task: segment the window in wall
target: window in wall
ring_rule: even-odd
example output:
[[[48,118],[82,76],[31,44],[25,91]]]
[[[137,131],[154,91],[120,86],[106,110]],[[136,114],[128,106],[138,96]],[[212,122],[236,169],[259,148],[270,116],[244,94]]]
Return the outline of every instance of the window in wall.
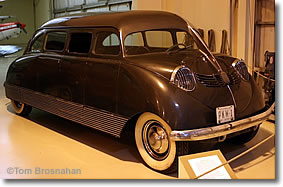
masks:
[[[73,14],[87,12],[99,12],[118,11],[127,11],[131,10],[132,0],[110,0],[110,3],[109,0],[52,0],[53,2],[53,13],[54,17],[58,17],[67,16]]]
[[[45,49],[47,50],[58,51],[62,51],[64,48],[67,36],[66,32],[50,32],[48,33],[47,34],[47,38],[46,45]]]
[[[31,47],[31,52],[42,52],[43,45],[44,39],[44,34],[41,34],[33,43]]]
[[[97,38],[95,48],[95,53],[98,54],[99,54],[118,55],[120,52],[120,41],[118,36],[116,33],[109,31],[102,31],[104,32],[100,32],[97,34]]]
[[[90,49],[91,45],[92,37],[92,33],[71,33],[71,36],[69,46],[69,52],[72,53],[72,52],[77,53],[88,53]]]

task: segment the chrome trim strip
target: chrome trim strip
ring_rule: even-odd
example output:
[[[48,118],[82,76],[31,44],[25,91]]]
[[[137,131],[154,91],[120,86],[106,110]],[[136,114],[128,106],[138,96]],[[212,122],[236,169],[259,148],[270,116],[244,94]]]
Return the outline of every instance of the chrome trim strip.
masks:
[[[218,72],[222,72],[223,71],[221,66],[219,64],[215,57],[211,52],[204,41],[202,39],[198,33],[190,26],[189,22],[187,22],[187,24],[189,31],[191,31],[197,38],[202,44],[203,46],[207,51],[212,58],[212,61],[209,57],[204,51],[200,50],[203,55],[204,53],[204,56],[206,56],[208,61],[213,65]]]
[[[230,86],[231,85],[227,85],[227,87],[231,95],[235,108],[236,109],[237,108],[237,104],[235,99],[234,94]]]
[[[194,141],[205,140],[219,137],[228,135],[229,134],[241,131],[260,124],[267,119],[274,109],[275,105],[275,103],[273,103],[271,107],[267,110],[257,115],[256,115],[240,120],[229,123],[224,124],[212,127],[196,129],[192,130],[174,131],[173,130],[170,134],[170,139],[174,141]]]
[[[95,129],[109,134],[119,138],[125,125],[129,119],[126,117],[95,108],[76,103],[59,98],[54,97],[49,95],[38,92],[25,88],[13,85],[5,84],[6,96],[11,99],[18,100],[24,103],[34,107],[56,115],[63,118],[73,121],[82,125],[90,127]]]

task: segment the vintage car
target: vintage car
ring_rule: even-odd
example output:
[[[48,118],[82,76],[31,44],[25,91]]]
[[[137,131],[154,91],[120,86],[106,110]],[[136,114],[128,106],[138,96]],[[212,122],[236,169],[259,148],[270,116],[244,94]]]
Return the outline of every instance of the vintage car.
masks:
[[[145,163],[154,170],[166,172],[176,171],[178,155],[189,154],[188,142],[207,140],[223,141],[227,139],[232,142],[242,144],[252,139],[258,131],[260,124],[270,115],[273,106],[266,110],[262,94],[249,72],[243,60],[221,54],[212,54],[205,43],[200,37],[197,30],[189,23],[177,15],[161,11],[130,11],[126,12],[106,13],[56,18],[42,25],[35,33],[29,42],[23,55],[17,59],[10,65],[5,82],[6,97],[10,99],[15,113],[22,115],[28,115],[34,107],[120,138],[125,130],[132,130],[135,138],[137,149]]]

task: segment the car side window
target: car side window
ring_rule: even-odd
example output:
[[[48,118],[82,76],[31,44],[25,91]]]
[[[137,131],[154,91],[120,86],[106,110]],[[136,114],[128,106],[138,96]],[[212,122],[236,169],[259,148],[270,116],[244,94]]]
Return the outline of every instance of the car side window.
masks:
[[[111,31],[104,31],[102,32],[98,32],[97,35],[96,43],[95,48],[95,53],[97,54],[114,55],[118,55],[120,52],[120,42],[119,38],[117,34]]]
[[[197,49],[197,46],[195,42],[194,41],[194,40],[191,35],[186,32],[182,31],[178,32],[176,32],[177,43],[181,43],[187,46],[187,49]]]
[[[62,51],[64,48],[66,41],[67,36],[66,32],[59,31],[61,32],[51,32],[47,33],[47,36],[45,49],[47,50],[54,51]]]
[[[126,37],[124,42],[125,46],[136,46],[136,47],[140,46],[144,46],[144,42],[143,40],[142,33],[140,32],[136,32],[138,33],[134,33],[130,34]]]
[[[69,47],[69,52],[72,53],[88,53],[90,49],[91,45],[92,37],[92,33],[88,33],[86,32],[84,33],[71,33]]]
[[[131,55],[144,54],[149,52],[149,51],[145,46],[142,34],[141,32],[136,32],[138,33],[133,33],[128,35],[125,39],[124,43],[125,47],[125,51],[127,55]]]
[[[38,37],[37,38],[33,43],[30,49],[31,52],[42,52],[44,39],[44,34],[43,34]]]

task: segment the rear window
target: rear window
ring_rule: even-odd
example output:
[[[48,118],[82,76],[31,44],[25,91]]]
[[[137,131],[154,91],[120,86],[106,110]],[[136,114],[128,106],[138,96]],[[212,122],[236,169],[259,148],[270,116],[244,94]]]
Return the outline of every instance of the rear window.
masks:
[[[47,33],[46,45],[45,48],[46,50],[57,51],[62,51],[64,48],[66,41],[67,36],[66,32],[61,32],[61,31],[59,32],[51,32]]]
[[[69,52],[72,53],[88,53],[90,49],[91,45],[92,37],[92,33],[71,33],[71,36],[69,46]]]

